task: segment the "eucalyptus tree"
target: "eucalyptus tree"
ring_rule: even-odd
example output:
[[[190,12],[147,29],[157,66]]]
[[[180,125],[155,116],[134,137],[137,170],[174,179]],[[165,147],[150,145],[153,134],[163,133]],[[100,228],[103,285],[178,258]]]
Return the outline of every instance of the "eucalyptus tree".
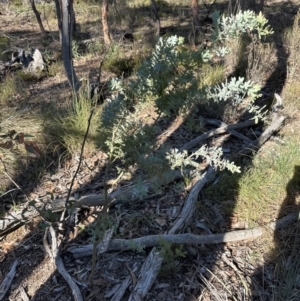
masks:
[[[75,19],[74,14],[73,4],[73,0],[55,0],[57,18],[58,22],[58,26],[61,44],[62,46],[62,53],[64,66],[67,78],[74,95],[76,95],[80,87],[80,83],[76,75],[73,64],[72,55],[72,38],[73,24]]]

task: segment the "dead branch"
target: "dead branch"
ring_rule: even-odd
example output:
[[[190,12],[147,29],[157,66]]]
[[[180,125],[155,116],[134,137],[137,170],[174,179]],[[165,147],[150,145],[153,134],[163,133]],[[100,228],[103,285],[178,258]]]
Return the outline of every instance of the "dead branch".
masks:
[[[188,244],[192,245],[211,244],[215,244],[231,242],[252,239],[254,239],[262,235],[263,231],[261,227],[253,228],[254,229],[238,230],[220,234],[198,235],[189,233],[179,234],[151,235],[128,240],[126,239],[113,239],[108,247],[108,251],[120,251],[133,250],[157,246],[161,245],[161,240],[173,244]],[[75,247],[75,246],[68,248],[68,251],[72,253],[75,258],[79,258],[93,255],[92,254],[92,243],[87,245],[81,246]]]
[[[53,258],[55,258],[55,263],[58,271],[69,285],[75,301],[83,301],[83,298],[80,291],[78,287],[69,274],[65,268],[64,265],[63,261],[59,254],[59,251],[55,231],[52,225],[49,226],[52,242],[52,250]]]
[[[74,208],[99,206],[104,206],[107,202],[103,194],[93,194],[84,196],[78,200],[73,199],[75,198],[70,198],[71,205],[66,207],[67,209]],[[138,196],[133,194],[135,186],[131,184],[131,186],[124,188],[120,188],[114,191],[108,195],[108,198],[112,205],[113,204],[131,202],[138,200],[139,198]],[[169,182],[177,180],[182,178],[181,172],[177,171],[172,171],[167,174],[162,178],[155,177],[150,180],[143,181],[144,183],[150,191],[154,189],[159,182],[161,186],[162,185],[167,185]],[[65,205],[66,199],[62,198],[54,201],[54,204],[50,206],[52,210],[59,211],[63,210]]]
[[[227,132],[231,134],[231,135],[236,137],[236,138],[240,139],[249,144],[253,142],[251,139],[240,133],[234,130],[230,130]],[[219,126],[217,127],[223,126],[227,126],[227,124],[219,120],[213,119],[205,119],[205,123],[210,125]]]
[[[147,294],[154,282],[160,270],[161,265],[163,261],[163,259],[160,253],[154,248],[153,248],[147,257],[141,269],[141,272],[138,281],[131,294],[128,300],[128,301],[143,300],[144,298]]]
[[[248,154],[262,146],[275,132],[279,130],[285,119],[284,115],[278,117],[277,112],[273,114],[273,118],[271,123],[259,138],[253,142],[248,144],[241,152],[235,155],[236,156]],[[1,224],[0,222],[0,237],[8,234],[23,225],[25,220],[36,216],[38,212],[35,210],[27,211],[23,214],[21,208],[18,212],[11,214],[11,216],[5,218]],[[221,127],[215,130],[210,131],[185,144],[182,148],[186,147],[187,149],[192,147],[203,140],[208,138],[214,135],[223,133],[229,130],[246,127],[254,124],[254,121],[250,120],[243,123]],[[109,195],[109,199],[112,200],[112,204],[121,203],[125,203],[129,201],[134,201],[138,197],[133,195],[134,185],[126,188],[121,188],[114,191]],[[71,208],[79,208],[85,206],[89,207],[94,206],[100,206],[106,203],[102,194],[97,195],[87,195],[72,204]],[[166,184],[177,179],[181,179],[181,173],[177,171],[171,171],[161,182],[162,184]],[[66,199],[61,199],[56,201],[56,205],[52,209],[56,211],[64,210]],[[145,181],[145,185],[147,185],[149,190],[153,188],[159,180],[158,178],[154,178],[151,180]]]
[[[283,101],[281,97],[276,93],[274,94],[276,101],[272,107],[271,122],[271,123],[265,130],[260,137],[250,144],[239,153],[239,155],[242,155],[249,154],[253,151],[257,150],[275,133],[280,129],[285,119],[285,116],[279,114],[279,112],[283,107]]]
[[[267,226],[267,228],[269,228],[274,231],[277,231],[282,229],[286,227],[294,222],[298,221],[299,219],[299,212],[294,212],[274,222],[270,222]]]
[[[246,147],[240,152],[238,153],[239,157],[241,155],[245,155],[249,154],[254,151],[259,149],[271,136],[279,130],[283,123],[285,119],[285,117],[283,116],[276,116],[276,118],[273,118],[272,122],[271,123],[262,134],[260,137]]]
[[[185,144],[178,150],[182,151],[185,150],[189,150],[201,142],[213,136],[225,133],[232,130],[235,130],[243,128],[248,127],[255,125],[255,121],[253,120],[247,120],[247,121],[240,123],[223,126],[213,130],[211,130],[199,136]]]
[[[206,184],[210,181],[215,177],[216,173],[215,169],[212,167],[210,167],[204,176],[199,180],[196,183],[191,190],[187,199],[181,211],[181,213],[170,230],[169,229],[168,234],[173,234],[177,232],[181,229],[183,228],[184,224],[188,222],[193,214],[194,212],[194,206],[197,199],[200,191],[204,186]]]
[[[30,300],[24,288],[21,286],[19,290],[21,297],[23,301],[30,301]]]
[[[10,270],[3,280],[0,286],[0,300],[3,300],[4,297],[11,285],[13,279],[16,273],[16,269],[18,262],[19,261],[15,260],[10,269]]]
[[[105,297],[109,298],[111,296],[113,297],[109,300],[112,301],[118,301],[122,300],[123,296],[131,282],[132,281],[130,277],[126,277],[122,282],[122,283],[118,285],[118,288],[116,292],[114,286],[113,288],[110,292],[106,293]]]

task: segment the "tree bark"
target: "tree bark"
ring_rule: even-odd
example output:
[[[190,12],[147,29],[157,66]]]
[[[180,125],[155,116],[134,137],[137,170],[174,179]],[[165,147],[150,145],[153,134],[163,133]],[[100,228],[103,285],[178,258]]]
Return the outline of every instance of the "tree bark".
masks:
[[[42,34],[42,36],[46,37],[47,36],[47,32],[46,32],[42,23],[42,21],[40,15],[40,14],[36,8],[35,3],[35,1],[34,0],[30,0],[31,6],[37,20],[40,30]]]
[[[72,27],[73,19],[72,15],[73,13],[72,4],[72,0],[60,0],[60,4],[62,21],[62,49],[63,61],[66,74],[69,84],[72,89],[73,93],[77,94],[80,84],[76,75],[73,64],[72,57],[72,33],[73,25]]]
[[[56,8],[56,12],[58,24],[59,36],[60,43],[62,44],[62,16],[60,2],[59,0],[54,0]]]
[[[198,0],[192,0],[191,7],[193,23],[194,33],[195,33],[195,37],[199,35],[200,33],[200,27],[201,27],[199,19],[199,9]]]
[[[160,35],[160,31],[161,27],[160,19],[158,11],[158,8],[156,3],[155,0],[151,0],[151,1],[153,12],[157,22],[157,33],[156,33],[158,37]]]
[[[78,30],[75,16],[74,6],[73,4],[74,2],[74,0],[71,0],[72,4],[71,6],[72,12],[72,26],[73,32],[77,32],[77,28]]]
[[[103,0],[102,5],[102,20],[103,32],[104,42],[106,45],[110,45],[112,41],[111,35],[108,23],[108,0]]]

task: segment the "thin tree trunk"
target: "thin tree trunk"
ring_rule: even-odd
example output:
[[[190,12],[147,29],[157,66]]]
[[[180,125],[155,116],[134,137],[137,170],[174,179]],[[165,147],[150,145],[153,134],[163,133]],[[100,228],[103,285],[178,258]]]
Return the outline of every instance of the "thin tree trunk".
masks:
[[[77,25],[75,15],[74,6],[74,2],[75,1],[71,0],[72,4],[72,24],[73,32],[77,32]]]
[[[199,9],[198,0],[192,0],[191,7],[193,23],[194,33],[195,33],[195,37],[199,35],[200,33],[200,27],[201,27],[199,19]]]
[[[35,1],[34,0],[30,0],[31,6],[37,20],[38,24],[40,28],[40,30],[43,36],[47,36],[47,34],[42,23],[42,21],[40,15],[40,14],[36,8],[35,3]]]
[[[160,34],[161,26],[160,19],[158,11],[158,8],[156,3],[155,0],[151,0],[152,6],[153,11],[157,22],[157,33],[156,33],[158,37]]]
[[[80,86],[80,84],[74,70],[72,58],[72,20],[73,22],[72,14],[73,10],[72,9],[72,0],[60,0],[61,13],[62,19],[62,51],[64,66],[66,73],[68,81],[72,89],[73,93],[76,94]]]
[[[60,2],[59,0],[55,0],[56,12],[58,24],[59,36],[60,43],[62,44],[62,16]]]
[[[102,20],[103,32],[104,42],[106,45],[110,45],[112,41],[108,23],[108,0],[103,0],[102,5]]]

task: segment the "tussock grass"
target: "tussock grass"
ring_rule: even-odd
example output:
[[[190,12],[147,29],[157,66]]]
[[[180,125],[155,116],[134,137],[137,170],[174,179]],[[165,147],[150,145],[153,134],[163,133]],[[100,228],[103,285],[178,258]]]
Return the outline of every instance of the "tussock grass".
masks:
[[[64,69],[62,61],[58,61],[53,63],[48,66],[48,75],[50,76],[54,76],[64,71]]]
[[[224,66],[222,65],[217,65],[203,64],[201,68],[201,69],[199,77],[199,83],[200,87],[205,87],[212,86],[225,80],[225,73]]]
[[[16,104],[14,103],[25,95],[25,88],[23,80],[16,74],[12,75],[10,75],[5,77],[3,81],[0,85],[0,92],[1,90],[0,97],[0,105],[2,106],[6,106]]]
[[[54,113],[54,118],[47,124],[47,130],[50,136],[50,143],[56,146],[61,146],[71,154],[75,154],[79,152],[86,132],[91,111],[93,111],[93,114],[85,146],[85,153],[89,153],[95,150],[96,146],[96,132],[99,126],[99,116],[101,108],[97,106],[95,101],[90,99],[88,95],[88,89],[83,86],[78,98],[70,101],[68,106],[64,113]]]
[[[1,126],[0,151],[1,155],[0,172],[0,190],[4,191],[12,184],[10,179],[6,176],[6,171],[12,178],[26,171],[25,179],[33,183],[39,180],[42,175],[41,170],[46,168],[43,154],[45,154],[45,147],[44,138],[41,134],[41,130],[43,126],[43,121],[41,120],[39,115],[31,111],[29,112],[26,108],[23,110],[19,108],[7,108],[7,107],[1,110]],[[42,155],[40,159],[38,159],[27,152],[23,144],[18,143],[7,135],[11,131],[15,131],[17,136],[20,132],[25,134],[24,140],[28,142],[32,142],[36,144],[40,150]],[[5,147],[5,143],[10,141],[14,142],[12,148],[8,149]],[[19,183],[19,185],[23,185],[23,183]],[[33,165],[32,162],[36,162]]]
[[[144,54],[144,49],[139,50],[141,51],[135,50],[131,50],[131,55],[127,55],[122,48],[121,45],[115,44],[110,49],[108,53],[105,57],[105,59],[103,65],[103,70],[108,70],[118,75],[123,75],[123,74],[127,75],[137,70],[145,58],[146,54],[146,51]]]
[[[253,166],[247,171],[243,175],[240,180],[236,205],[234,212],[242,219],[248,221],[250,226],[254,226],[259,224],[263,224],[270,221],[277,216],[277,212],[285,198],[287,194],[287,185],[294,175],[294,167],[300,165],[300,155],[299,150],[300,142],[296,137],[288,139],[284,145],[280,145],[273,142],[269,143],[269,147],[256,156],[253,162]]]

